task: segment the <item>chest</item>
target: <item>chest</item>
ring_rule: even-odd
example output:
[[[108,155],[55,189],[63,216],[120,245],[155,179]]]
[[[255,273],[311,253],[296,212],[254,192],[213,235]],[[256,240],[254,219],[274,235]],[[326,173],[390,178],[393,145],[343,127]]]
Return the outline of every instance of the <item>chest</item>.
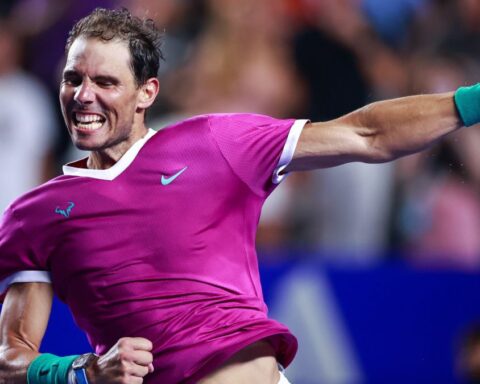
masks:
[[[148,273],[149,267],[157,276],[159,271],[177,271],[184,267],[189,270],[200,256],[209,253],[209,249],[225,245],[223,240],[232,230],[241,233],[246,205],[250,196],[249,190],[232,171],[217,152],[199,153],[178,150],[171,153],[164,151],[139,162],[113,180],[82,179],[76,187],[69,188],[48,206],[49,223],[55,236],[50,238],[50,256],[52,272],[62,271],[56,275],[67,276],[79,275],[102,276],[109,271],[132,270],[132,265],[142,266],[142,274]]]

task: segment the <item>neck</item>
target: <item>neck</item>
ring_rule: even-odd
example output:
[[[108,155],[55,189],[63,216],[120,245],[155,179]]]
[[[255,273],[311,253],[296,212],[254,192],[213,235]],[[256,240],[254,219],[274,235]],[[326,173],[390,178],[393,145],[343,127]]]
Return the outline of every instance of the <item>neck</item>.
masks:
[[[107,169],[111,167],[117,163],[120,159],[136,142],[144,137],[148,133],[148,129],[146,128],[140,133],[142,134],[135,135],[115,145],[109,147],[105,149],[91,152],[88,157],[86,165],[88,169]]]
[[[109,151],[99,152],[101,151],[91,152],[88,158],[86,165],[88,169],[107,169],[114,165],[121,157],[111,156],[107,153]]]

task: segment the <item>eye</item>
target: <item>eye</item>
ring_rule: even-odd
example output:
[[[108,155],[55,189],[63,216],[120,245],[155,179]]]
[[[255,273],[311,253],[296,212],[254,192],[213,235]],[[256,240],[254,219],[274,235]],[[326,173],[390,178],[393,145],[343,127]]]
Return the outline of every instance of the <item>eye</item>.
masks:
[[[71,86],[77,86],[81,84],[82,80],[81,78],[77,76],[73,76],[69,75],[70,76],[64,76],[64,78],[62,80],[62,84],[68,85]]]
[[[108,87],[113,86],[113,83],[111,81],[105,80],[101,80],[96,82],[100,87]]]
[[[106,88],[112,87],[118,84],[118,81],[115,79],[108,76],[99,76],[94,79],[95,82],[99,87]]]

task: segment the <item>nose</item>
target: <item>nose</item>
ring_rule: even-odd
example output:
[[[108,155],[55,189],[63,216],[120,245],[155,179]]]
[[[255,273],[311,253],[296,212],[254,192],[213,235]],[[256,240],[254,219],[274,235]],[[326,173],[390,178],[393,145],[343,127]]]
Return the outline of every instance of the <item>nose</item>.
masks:
[[[75,90],[74,99],[77,102],[84,105],[93,103],[95,99],[95,94],[90,83],[87,81],[82,81],[82,83],[77,86]]]

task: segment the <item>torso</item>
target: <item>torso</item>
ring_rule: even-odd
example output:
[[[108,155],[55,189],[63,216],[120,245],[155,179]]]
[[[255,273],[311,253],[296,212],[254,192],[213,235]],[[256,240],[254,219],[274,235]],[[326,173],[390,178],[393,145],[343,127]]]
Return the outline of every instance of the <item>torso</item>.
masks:
[[[267,309],[262,296],[255,246],[255,233],[262,204],[268,193],[262,193],[263,185],[250,185],[249,180],[263,180],[266,185],[292,122],[278,122],[282,135],[264,129],[250,134],[254,147],[250,152],[239,154],[239,148],[250,148],[230,141],[228,128],[213,135],[206,117],[199,117],[159,132],[149,140],[125,170],[111,179],[100,179],[86,175],[64,175],[26,195],[11,208],[12,235],[2,249],[2,256],[8,263],[1,273],[8,274],[17,270],[48,270],[56,293],[71,309],[77,324],[85,331],[97,354],[103,354],[122,336],[136,336],[150,339],[154,346],[154,373],[146,377],[145,383],[195,383],[234,355],[245,360],[242,364],[226,364],[223,368],[242,377],[249,372],[257,372],[260,378],[278,375],[275,358],[285,366],[293,359],[297,346],[296,340],[285,326],[267,317]],[[265,343],[254,344],[268,338],[268,353],[257,358],[250,357],[265,349]],[[265,150],[258,165],[247,155]],[[233,116],[230,120],[241,126],[246,123]]]
[[[241,384],[245,383],[254,384],[278,384],[280,376],[274,350],[270,344],[264,341],[259,341],[243,349],[237,353],[219,368],[197,383],[199,384]]]

